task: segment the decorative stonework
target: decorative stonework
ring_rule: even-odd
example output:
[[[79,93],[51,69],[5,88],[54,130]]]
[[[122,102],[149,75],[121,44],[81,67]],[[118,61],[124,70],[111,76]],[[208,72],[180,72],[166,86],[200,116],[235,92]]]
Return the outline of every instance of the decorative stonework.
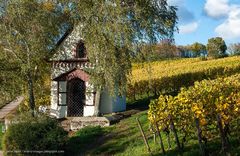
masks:
[[[51,60],[51,61],[68,60],[74,59],[76,55],[75,54],[76,47],[81,39],[82,41],[81,34],[81,26],[76,26],[71,33],[67,35],[67,36],[59,46],[57,49],[57,51],[53,56]]]
[[[90,77],[87,73],[82,70],[78,69],[73,69],[73,70],[63,74],[53,80],[58,81],[69,81],[75,78],[78,78],[86,82],[87,81],[89,81],[89,77]]]
[[[53,68],[57,68],[61,67],[68,68],[90,68],[92,67],[91,63],[87,62],[82,62],[74,60],[70,61],[72,62],[68,61],[69,62],[65,61],[59,61],[53,62]]]
[[[110,121],[105,117],[74,117],[70,122],[70,130],[75,131],[87,126],[98,126],[105,127],[110,126]]]

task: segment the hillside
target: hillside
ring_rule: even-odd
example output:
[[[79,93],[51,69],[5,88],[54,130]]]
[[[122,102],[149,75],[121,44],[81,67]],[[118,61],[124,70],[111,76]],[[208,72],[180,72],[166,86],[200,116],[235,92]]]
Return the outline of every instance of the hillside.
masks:
[[[198,58],[188,58],[172,60],[157,61],[148,63],[140,64],[133,64],[132,76],[130,78],[133,84],[134,83],[144,80],[148,80],[149,78],[154,79],[168,76],[169,77],[177,75],[184,73],[190,73],[213,69],[222,67],[227,68],[233,68],[240,67],[240,56],[236,56],[234,57],[230,57],[218,59],[209,60],[203,61]]]
[[[214,79],[220,77],[224,77],[232,75],[238,73],[240,70],[240,59],[239,55],[234,57],[230,57],[218,59],[211,60],[207,60],[203,61],[198,58],[191,58],[172,60],[158,61],[146,63],[138,64],[133,64],[132,74],[129,78],[128,89],[128,97],[131,99],[136,99],[136,97],[141,98],[147,95],[153,95],[168,94],[172,92],[177,93],[181,87],[187,87],[193,85],[195,81],[200,81],[204,79]]]

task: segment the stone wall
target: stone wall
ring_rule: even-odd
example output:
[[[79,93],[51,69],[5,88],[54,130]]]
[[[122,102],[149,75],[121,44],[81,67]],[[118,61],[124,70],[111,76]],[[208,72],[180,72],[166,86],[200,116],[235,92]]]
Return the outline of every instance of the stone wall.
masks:
[[[71,119],[69,123],[70,123],[70,130],[75,131],[76,131],[84,127],[89,126],[99,126],[103,127],[110,126],[110,121],[105,117],[73,117],[75,118]]]

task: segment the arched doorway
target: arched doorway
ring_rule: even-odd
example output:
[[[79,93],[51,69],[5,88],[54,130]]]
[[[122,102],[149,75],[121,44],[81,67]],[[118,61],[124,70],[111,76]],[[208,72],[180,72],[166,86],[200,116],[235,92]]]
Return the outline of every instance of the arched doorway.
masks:
[[[86,89],[85,82],[82,80],[78,78],[74,78],[74,79],[69,80],[67,84],[68,93],[67,98],[67,113],[68,115],[66,116],[70,117],[83,116],[83,108],[85,104],[85,95]]]

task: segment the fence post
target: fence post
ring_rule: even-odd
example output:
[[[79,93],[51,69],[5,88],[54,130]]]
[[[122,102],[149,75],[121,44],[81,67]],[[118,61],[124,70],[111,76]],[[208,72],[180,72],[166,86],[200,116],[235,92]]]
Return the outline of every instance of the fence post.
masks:
[[[165,155],[166,154],[163,143],[161,135],[158,124],[157,123],[156,121],[155,124],[158,136],[159,136],[161,149],[162,149],[162,153]]]
[[[141,133],[145,144],[148,152],[151,156],[152,154],[150,148],[145,135],[143,131],[142,127],[138,118],[136,118],[136,120],[137,122]]]

